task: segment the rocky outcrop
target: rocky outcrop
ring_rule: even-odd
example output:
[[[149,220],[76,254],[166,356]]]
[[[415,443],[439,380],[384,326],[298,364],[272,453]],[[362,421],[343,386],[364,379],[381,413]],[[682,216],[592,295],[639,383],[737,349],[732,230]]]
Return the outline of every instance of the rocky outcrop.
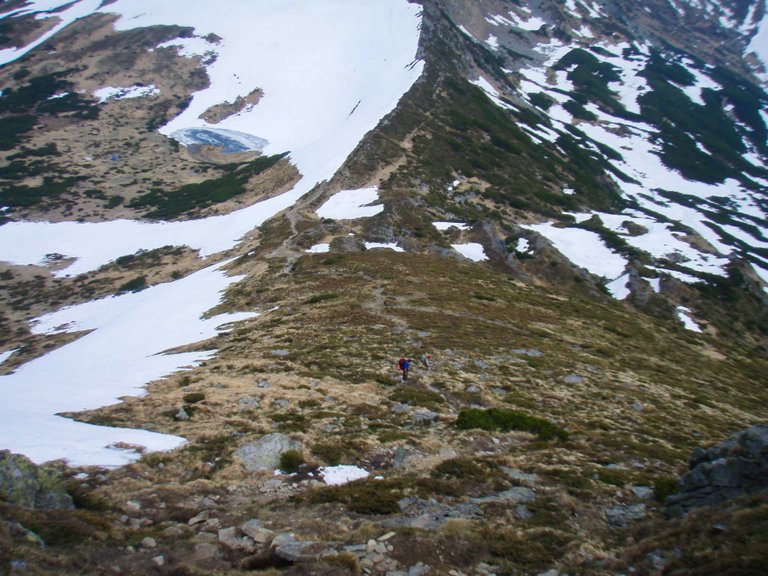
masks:
[[[47,510],[60,509],[70,509],[74,507],[72,499],[63,487],[61,476],[56,470],[46,467],[37,466],[24,456],[13,454],[8,450],[0,452],[0,497],[13,504],[30,508]]]
[[[768,489],[768,425],[756,425],[731,437],[719,444],[708,449],[696,448],[692,453],[689,464],[690,471],[680,479],[680,492],[667,498],[665,514],[671,517],[682,516],[693,508],[718,504],[724,501]]]
[[[250,472],[265,471],[269,471],[274,470],[279,467],[281,454],[290,450],[301,450],[302,445],[300,441],[292,439],[288,436],[276,433],[267,435],[253,443],[247,444],[239,448],[235,453],[237,457],[241,460],[246,470]]]

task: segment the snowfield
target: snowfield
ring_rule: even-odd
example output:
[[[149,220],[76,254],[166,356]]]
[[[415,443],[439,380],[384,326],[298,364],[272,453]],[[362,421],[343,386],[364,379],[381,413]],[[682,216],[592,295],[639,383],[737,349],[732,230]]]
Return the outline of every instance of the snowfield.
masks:
[[[114,449],[114,443],[138,444],[150,450],[171,449],[183,443],[184,439],[160,434],[88,425],[60,418],[57,413],[92,409],[115,403],[123,396],[142,394],[147,383],[211,357],[214,351],[179,354],[163,354],[164,350],[214,337],[222,324],[254,317],[254,313],[223,315],[203,320],[201,316],[219,302],[221,293],[237,277],[226,277],[222,265],[209,267],[176,282],[156,286],[137,293],[107,298],[72,307],[41,317],[33,327],[36,334],[84,331],[88,333],[71,343],[20,367],[12,374],[0,377],[3,401],[0,405],[0,447],[27,455],[36,462],[65,458],[75,465],[117,466],[138,458],[136,451]]]
[[[766,237],[753,233],[768,217],[760,190],[750,190],[732,178],[716,185],[689,180],[663,164],[656,128],[644,122],[615,117],[591,103],[585,107],[598,118],[592,122],[578,122],[565,107],[575,89],[564,70],[552,72],[551,67],[572,50],[579,48],[587,49],[602,62],[614,66],[620,81],[610,83],[610,89],[629,112],[640,112],[638,97],[651,89],[642,75],[652,52],[646,45],[575,40],[569,46],[555,39],[548,44],[539,44],[534,49],[539,55],[539,62],[519,71],[520,90],[524,98],[544,93],[555,102],[546,112],[552,122],[552,129],[541,126],[525,130],[535,142],[549,141],[557,147],[557,137],[576,126],[593,142],[604,145],[619,153],[622,158],[609,160],[614,166],[633,180],[625,181],[613,174],[609,174],[623,194],[647,214],[659,214],[658,219],[633,212],[617,215],[599,215],[615,232],[622,221],[631,220],[649,229],[648,233],[635,237],[625,236],[626,242],[659,258],[670,256],[693,271],[724,276],[729,257],[739,254],[745,246],[765,249]],[[610,280],[619,267],[601,274],[599,269],[607,263],[599,261],[599,254],[606,250],[591,241],[582,251],[565,236],[571,234],[545,227],[538,231],[550,239],[569,259]],[[708,71],[690,60],[678,62],[692,75],[693,85],[680,88],[694,104],[702,104],[702,89],[718,90],[722,87],[708,76]],[[720,211],[717,198],[730,198],[734,204],[732,219],[745,225],[743,229],[716,221],[711,214]],[[759,24],[749,49],[767,55],[768,15]],[[672,232],[677,222],[693,230],[705,240],[709,248],[684,241],[683,234]],[[569,0],[565,8],[575,16],[587,10],[592,18],[600,16],[588,3]],[[689,205],[667,200],[662,190],[694,197]],[[768,278],[768,268],[752,253],[753,269],[764,279]],[[744,158],[758,167],[765,167],[765,161],[751,148]],[[475,81],[495,104],[499,105],[498,93],[483,82]],[[685,282],[700,281],[695,275],[663,271]],[[728,236],[738,238],[744,245],[735,248]],[[742,32],[753,33],[755,26],[747,23]],[[568,189],[568,195],[579,194],[578,189]],[[489,16],[498,26],[504,23]],[[622,298],[623,286],[616,297]],[[609,288],[620,286],[612,283]]]
[[[609,280],[614,280],[624,273],[627,262],[622,256],[608,249],[597,234],[583,229],[555,227],[551,222],[534,225],[527,225],[522,227],[537,232],[551,241],[557,250],[576,265],[585,268],[591,273]]]
[[[217,129],[245,135],[245,142],[263,143],[265,154],[288,152],[303,177],[292,190],[234,213],[196,221],[168,223],[143,223],[125,220],[94,224],[76,223],[15,222],[0,227],[0,259],[17,264],[40,264],[54,252],[76,260],[57,275],[75,275],[93,270],[121,256],[168,245],[188,245],[205,257],[232,248],[247,232],[293,204],[319,182],[330,179],[367,132],[376,126],[420,76],[424,65],[415,59],[419,36],[421,6],[402,0],[275,0],[211,2],[207,0],[121,0],[102,6],[102,0],[58,1],[34,0],[8,15],[37,12],[38,19],[52,16],[44,12],[64,6],[59,26],[28,46],[0,51],[0,64],[17,59],[70,23],[97,11],[118,14],[117,29],[126,30],[155,25],[191,26],[196,37],[174,42],[184,54],[207,54],[210,87],[194,94],[188,109],[160,130],[165,135],[184,135],[212,128],[198,116],[210,107],[262,89],[261,101],[216,125]],[[121,396],[141,393],[147,383],[202,360],[214,353],[163,355],[163,351],[215,335],[218,324],[250,318],[253,313],[204,320],[200,317],[219,302],[222,292],[237,279],[226,276],[220,267],[210,267],[185,279],[129,295],[111,298],[61,311],[40,319],[37,329],[46,331],[64,323],[72,330],[92,331],[70,344],[20,367],[14,374],[0,378],[5,397],[0,410],[0,447],[24,453],[37,462],[66,457],[72,464],[116,466],[138,459],[138,452],[114,449],[117,443],[137,444],[156,451],[177,447],[184,439],[148,432],[92,426],[61,418],[56,413],[97,407],[115,402]],[[210,44],[210,34],[222,40]]]
[[[384,205],[370,205],[379,200],[377,187],[371,187],[362,189],[341,191],[335,194],[324,203],[316,212],[321,218],[326,218],[338,220],[363,218],[375,216],[384,210]]]

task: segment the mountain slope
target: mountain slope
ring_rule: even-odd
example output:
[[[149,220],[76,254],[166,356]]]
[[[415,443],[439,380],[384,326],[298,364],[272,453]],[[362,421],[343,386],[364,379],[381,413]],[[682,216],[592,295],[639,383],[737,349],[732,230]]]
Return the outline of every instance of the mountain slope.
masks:
[[[226,2],[82,2],[5,2],[1,14],[0,121],[3,127],[0,204],[8,207],[0,229],[2,353],[0,446],[57,464],[78,507],[59,513],[23,509],[5,495],[0,501],[0,563],[22,562],[40,573],[236,573],[257,570],[294,574],[384,574],[432,569],[433,573],[498,574],[653,572],[707,573],[709,547],[720,551],[719,564],[747,574],[764,564],[765,550],[751,527],[765,518],[765,496],[667,521],[661,504],[692,450],[766,419],[766,92],[760,58],[765,2],[478,1],[374,2]],[[283,433],[300,449],[258,471],[253,454]],[[332,487],[321,473],[335,465],[352,465],[369,479]],[[415,359],[410,379],[402,381],[394,363],[403,355]],[[26,531],[37,533],[49,546],[40,552]],[[417,359],[432,354],[431,371]]]

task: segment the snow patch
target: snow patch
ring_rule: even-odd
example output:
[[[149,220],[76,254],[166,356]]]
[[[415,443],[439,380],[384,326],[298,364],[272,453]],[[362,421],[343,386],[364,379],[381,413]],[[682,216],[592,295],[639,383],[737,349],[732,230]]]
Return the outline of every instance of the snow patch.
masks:
[[[105,87],[97,90],[93,93],[95,97],[99,98],[99,103],[103,103],[112,100],[119,100],[146,97],[159,94],[160,90],[154,85],[144,86],[135,85],[131,87]]]
[[[452,248],[458,252],[464,257],[476,262],[483,261],[488,259],[484,251],[482,244],[476,243],[466,243],[464,244],[451,244]]]
[[[0,353],[0,364],[2,364],[12,356],[18,349],[15,349]]]
[[[404,252],[406,251],[395,243],[385,243],[369,242],[365,242],[366,249],[390,249],[396,252]]]
[[[357,466],[345,465],[338,465],[336,466],[322,467],[317,470],[319,474],[327,485],[341,485],[356,480],[369,477],[369,472]]]
[[[550,240],[558,251],[576,265],[585,268],[591,273],[612,280],[623,274],[627,263],[622,256],[608,249],[597,234],[583,229],[555,227],[551,222],[533,225],[525,225],[524,228],[535,231]]]
[[[165,351],[214,337],[224,324],[256,317],[256,313],[224,314],[202,320],[204,314],[219,303],[222,291],[240,278],[226,276],[223,270],[225,263],[206,268],[178,281],[149,288],[140,292],[102,299],[66,308],[39,318],[32,328],[35,334],[69,331],[91,331],[73,342],[17,368],[15,373],[0,377],[3,401],[0,405],[0,447],[24,454],[37,463],[62,458],[77,466],[93,465],[116,466],[137,460],[141,455],[134,451],[114,450],[115,443],[139,445],[149,450],[167,450],[183,444],[184,438],[140,430],[89,425],[59,417],[58,413],[88,410],[115,403],[123,396],[144,394],[146,383],[166,376],[186,366],[194,365],[211,357],[214,351],[201,351],[168,355]]]
[[[445,231],[451,228],[451,227],[455,227],[462,231],[470,229],[471,227],[465,223],[457,222],[441,222],[433,222],[433,226],[440,231]]]
[[[308,253],[326,253],[330,251],[330,244],[326,243],[319,243],[321,244],[316,244],[305,251]]]
[[[501,108],[509,110],[513,110],[516,108],[500,99],[500,93],[484,78],[480,77],[479,79],[470,82],[482,89],[485,93],[495,104]]]
[[[327,218],[339,220],[344,219],[355,219],[375,216],[384,210],[384,205],[369,206],[378,200],[378,187],[370,187],[368,188],[342,191],[337,193],[327,200],[317,211],[318,216],[322,218]]]
[[[702,333],[702,330],[696,322],[690,317],[691,311],[687,307],[681,306],[676,307],[676,313],[678,318],[683,324],[686,329],[693,332]]]
[[[606,287],[613,297],[618,300],[623,300],[628,297],[631,293],[630,289],[626,286],[629,280],[629,275],[628,273],[621,276],[615,280],[607,284]]]

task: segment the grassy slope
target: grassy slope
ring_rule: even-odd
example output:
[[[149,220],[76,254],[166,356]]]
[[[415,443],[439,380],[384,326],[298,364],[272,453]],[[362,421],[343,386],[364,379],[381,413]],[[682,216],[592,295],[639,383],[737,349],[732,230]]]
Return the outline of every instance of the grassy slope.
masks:
[[[538,475],[531,519],[518,518],[515,502],[484,505],[483,520],[456,520],[437,532],[400,528],[391,542],[403,567],[422,559],[444,574],[453,566],[466,571],[483,560],[500,566],[500,572],[537,573],[556,565],[570,572],[603,573],[617,554],[616,570],[647,563],[646,552],[690,542],[674,567],[705,573],[716,548],[720,564],[745,573],[765,556],[763,548],[742,546],[752,523],[765,517],[766,502],[758,500],[742,512],[703,513],[691,521],[667,523],[649,509],[650,521],[628,532],[608,528],[601,513],[605,507],[638,502],[628,487],[664,481],[684,470],[689,451],[768,417],[765,387],[766,359],[735,334],[728,339],[692,335],[677,324],[643,315],[617,301],[585,294],[574,281],[558,287],[519,283],[501,269],[436,255],[384,251],[300,256],[293,262],[264,256],[289,238],[292,225],[280,217],[263,227],[257,253],[238,259],[232,269],[249,277],[232,288],[221,308],[272,311],[198,346],[221,353],[205,365],[150,385],[150,394],[81,417],[95,423],[133,426],[184,435],[190,444],[172,453],[148,455],[138,463],[112,472],[104,481],[73,482],[81,509],[76,513],[29,519],[20,511],[3,508],[3,517],[43,529],[51,547],[42,555],[0,529],[0,560],[24,557],[42,570],[77,573],[97,566],[118,565],[128,574],[152,571],[151,556],[163,552],[177,573],[230,572],[243,558],[234,553],[194,569],[189,559],[204,538],[186,525],[207,497],[222,526],[233,526],[255,516],[277,531],[295,531],[299,537],[359,543],[389,531],[380,522],[391,517],[401,496],[420,496],[452,505],[522,484],[502,472],[505,465]],[[389,212],[371,227],[391,227],[400,234],[445,245],[428,222],[439,216],[494,220],[502,226],[509,216],[574,208],[558,189],[581,181],[591,206],[607,208],[619,200],[607,187],[597,159],[546,156],[475,88],[433,68],[385,125],[367,140],[346,168],[348,175],[362,179],[387,167],[398,166],[382,187]],[[269,474],[245,474],[233,450],[274,430],[289,433],[304,441],[303,457],[311,464],[360,464],[386,478],[328,491],[289,481],[285,493],[268,493]],[[568,441],[542,441],[527,433],[461,430],[454,424],[460,411],[469,407],[514,409],[538,418],[551,419],[570,433]],[[435,369],[428,373],[416,367],[408,385],[398,383],[394,363],[402,353],[416,358],[423,350],[434,355]],[[453,203],[440,194],[458,173],[475,179],[480,202]],[[433,425],[415,425],[409,413],[395,414],[391,408],[403,402],[437,412]],[[136,530],[119,521],[128,500],[141,501],[148,524]],[[724,543],[704,529],[721,513],[734,531]],[[158,539],[160,549],[128,557],[122,548],[138,544],[146,535]],[[110,282],[110,287],[149,270],[127,261]],[[416,454],[403,468],[392,465],[397,448]],[[192,418],[182,422],[175,417],[182,405]],[[181,522],[181,535],[164,532]]]
[[[600,510],[621,503],[636,502],[629,485],[651,486],[683,471],[691,448],[720,439],[768,416],[763,379],[767,361],[746,355],[737,343],[695,336],[674,324],[646,317],[613,300],[586,298],[576,292],[524,285],[484,265],[458,262],[451,258],[376,250],[359,253],[302,256],[286,271],[282,260],[256,272],[257,258],[241,257],[234,269],[254,274],[231,289],[225,308],[274,310],[215,339],[222,352],[205,366],[153,385],[149,396],[102,410],[89,421],[120,425],[141,421],[153,429],[186,435],[191,445],[174,453],[153,455],[112,475],[109,485],[95,493],[113,501],[148,498],[161,492],[168,508],[155,512],[152,534],[177,550],[192,544],[159,533],[169,520],[183,518],[196,494],[220,494],[215,510],[229,526],[257,516],[277,530],[294,530],[305,539],[338,537],[352,544],[387,531],[379,522],[392,516],[400,497],[417,496],[454,504],[509,488],[515,484],[500,469],[508,465],[539,476],[529,521],[515,517],[516,503],[485,505],[483,521],[457,521],[435,533],[403,528],[393,542],[402,563],[424,559],[440,569],[466,568],[481,561],[526,571],[581,564],[586,554],[608,559],[629,544],[627,532],[609,529]],[[233,452],[236,447],[275,429],[304,440],[304,458],[312,464],[359,464],[387,478],[384,482],[363,482],[332,490],[295,486],[292,496],[241,501],[239,494],[254,492],[268,477],[243,475]],[[459,430],[455,423],[458,413],[469,406],[513,409],[555,422],[571,433],[568,441],[541,441],[526,433]],[[394,363],[402,353],[416,358],[423,350],[435,355],[434,371],[415,368],[408,384],[398,384]],[[440,414],[432,426],[415,425],[410,416],[390,411],[398,401],[428,408]],[[423,455],[403,468],[393,468],[392,457],[398,446]],[[179,422],[173,416],[191,395],[201,392],[185,405],[192,419]],[[684,525],[664,524],[664,529],[680,532]],[[259,397],[260,409],[241,403]],[[525,355],[520,349],[540,351],[540,356]],[[266,380],[270,388],[254,386]]]

